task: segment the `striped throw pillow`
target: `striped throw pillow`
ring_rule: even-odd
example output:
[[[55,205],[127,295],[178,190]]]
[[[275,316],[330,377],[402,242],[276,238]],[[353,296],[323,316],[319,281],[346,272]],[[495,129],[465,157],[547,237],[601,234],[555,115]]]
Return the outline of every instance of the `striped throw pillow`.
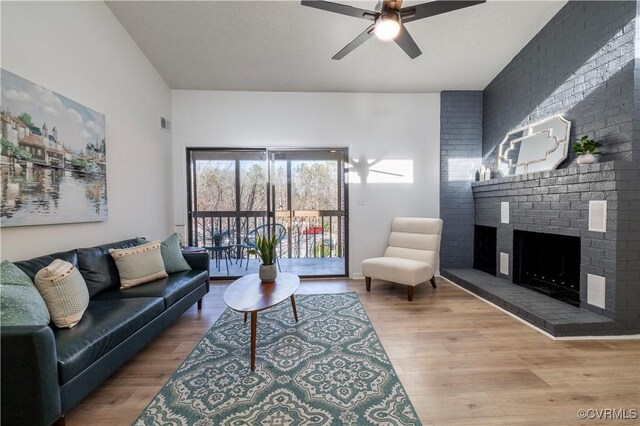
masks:
[[[149,243],[130,248],[120,249],[110,249],[109,251],[117,266],[120,277],[121,285],[121,289],[129,288],[165,277],[167,276],[161,254],[161,245],[160,241],[154,241]]]
[[[89,300],[89,293],[85,282],[79,271],[70,263],[60,259],[56,259],[46,267],[40,270],[36,275],[34,279],[37,288],[45,302],[50,314],[52,322],[59,328],[72,328],[79,322],[88,306]]]

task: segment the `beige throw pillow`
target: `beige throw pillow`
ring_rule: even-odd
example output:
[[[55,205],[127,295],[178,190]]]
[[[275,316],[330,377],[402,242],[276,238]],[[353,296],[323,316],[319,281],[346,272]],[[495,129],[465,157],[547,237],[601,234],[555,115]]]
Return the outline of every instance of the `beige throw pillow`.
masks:
[[[121,283],[121,289],[125,289],[162,278],[167,276],[161,254],[161,245],[160,241],[155,241],[149,243],[130,248],[122,249],[110,249],[109,251],[116,264],[119,272]]]
[[[60,259],[56,259],[48,266],[40,270],[36,275],[34,279],[37,288],[45,302],[53,322],[58,328],[72,328],[79,322],[88,306],[89,300],[89,293],[85,282],[79,271],[70,263]]]

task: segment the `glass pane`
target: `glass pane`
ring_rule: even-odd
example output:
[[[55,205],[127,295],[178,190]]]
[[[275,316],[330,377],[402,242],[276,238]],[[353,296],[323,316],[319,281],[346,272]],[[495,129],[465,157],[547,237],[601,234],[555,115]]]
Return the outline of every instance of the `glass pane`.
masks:
[[[275,207],[276,211],[281,211],[288,210],[287,179],[287,160],[277,160],[273,162],[273,183],[275,186]]]
[[[338,210],[338,180],[337,161],[330,160],[326,161],[291,161],[292,173],[292,210]]]
[[[191,239],[194,244],[210,251],[212,276],[228,278],[257,272],[261,260],[248,250],[247,238],[255,229],[272,222],[267,219],[267,211],[271,209],[276,223],[285,227],[287,233],[276,249],[282,271],[292,272],[302,276],[325,275],[341,275],[345,273],[346,233],[344,150],[210,150],[198,149],[190,152],[193,176],[191,182],[198,186],[190,189],[192,193],[190,223]]]
[[[235,186],[235,161],[197,160],[195,167],[197,190],[196,210],[201,211],[231,211],[235,210],[236,199]]]
[[[265,211],[267,208],[267,170],[265,160],[261,161],[240,161],[240,207],[241,211]]]

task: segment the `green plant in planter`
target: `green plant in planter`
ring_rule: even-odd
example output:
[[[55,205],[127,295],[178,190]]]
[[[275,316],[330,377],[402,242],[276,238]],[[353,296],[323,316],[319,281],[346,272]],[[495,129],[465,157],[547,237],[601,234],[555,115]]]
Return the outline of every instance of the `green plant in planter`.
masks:
[[[578,140],[573,144],[573,151],[577,154],[581,155],[590,154],[595,156],[599,156],[603,155],[602,152],[598,151],[598,148],[602,146],[602,144],[591,139],[590,140],[586,134]]]
[[[247,250],[248,254],[258,255],[261,259],[264,265],[274,265],[276,258],[277,235],[272,235],[271,237],[265,236],[256,236],[256,249],[251,249]]]

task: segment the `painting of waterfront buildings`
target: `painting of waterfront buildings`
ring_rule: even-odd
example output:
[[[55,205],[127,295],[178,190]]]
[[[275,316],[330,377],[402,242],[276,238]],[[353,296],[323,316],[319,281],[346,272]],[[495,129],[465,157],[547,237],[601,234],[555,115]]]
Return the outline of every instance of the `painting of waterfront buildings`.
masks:
[[[107,219],[105,116],[59,94],[2,69],[1,73],[0,124],[1,149],[0,156],[0,187],[1,197],[0,226],[4,227],[102,221]]]

